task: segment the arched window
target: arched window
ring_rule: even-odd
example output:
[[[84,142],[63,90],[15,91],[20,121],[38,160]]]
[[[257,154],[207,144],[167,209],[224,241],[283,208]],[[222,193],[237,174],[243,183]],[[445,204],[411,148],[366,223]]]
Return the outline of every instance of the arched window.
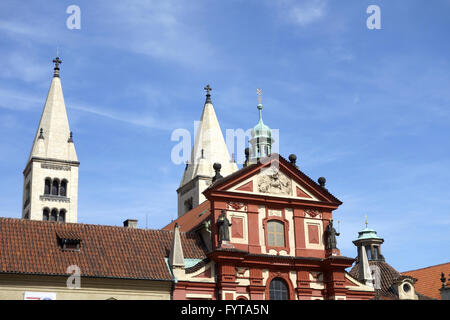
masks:
[[[274,220],[272,220],[267,222],[267,236],[268,244],[269,246],[278,247],[284,247],[285,245],[285,238],[284,225],[285,224],[280,221]]]
[[[279,278],[274,278],[270,283],[269,291],[270,293],[270,300],[289,300],[289,291],[288,287],[286,283],[283,279]]]
[[[50,221],[57,221],[57,216],[58,214],[57,209],[52,209],[50,219]]]
[[[43,219],[44,221],[48,221],[49,219],[50,212],[48,208],[45,208],[43,211]]]
[[[58,195],[59,193],[59,181],[58,179],[54,179],[53,182],[52,186],[52,190],[51,194],[54,195]]]
[[[60,188],[60,196],[62,196],[66,197],[67,193],[67,180],[62,180]]]
[[[45,181],[45,183],[44,194],[49,195],[51,190],[51,180],[50,178],[46,178]]]
[[[193,198],[191,197],[192,198],[188,198],[184,203],[185,208],[185,212],[187,212],[193,209]]]
[[[62,209],[64,210],[61,210],[58,217],[58,221],[61,222],[65,222],[66,210]]]

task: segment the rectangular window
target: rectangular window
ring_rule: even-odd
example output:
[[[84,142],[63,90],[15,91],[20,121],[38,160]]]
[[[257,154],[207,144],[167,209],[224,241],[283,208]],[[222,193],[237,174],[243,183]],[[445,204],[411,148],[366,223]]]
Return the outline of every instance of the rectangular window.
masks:
[[[377,260],[378,260],[379,253],[379,249],[378,246],[374,246],[374,259]]]
[[[282,222],[273,220],[267,223],[267,234],[268,244],[269,246],[278,247],[284,247],[285,245],[285,241],[284,236],[285,238],[284,229],[284,225]]]
[[[365,246],[366,252],[366,253],[368,260],[372,260],[372,255],[371,246]]]

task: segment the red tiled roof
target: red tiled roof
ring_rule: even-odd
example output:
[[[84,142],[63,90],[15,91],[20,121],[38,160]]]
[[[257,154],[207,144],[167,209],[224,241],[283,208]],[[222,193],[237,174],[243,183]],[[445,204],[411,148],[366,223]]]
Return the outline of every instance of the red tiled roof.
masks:
[[[374,299],[379,300],[399,300],[398,294],[393,286],[394,282],[404,277],[394,268],[390,265],[384,261],[369,261],[369,266],[377,266],[379,270],[379,277],[380,275],[379,284],[380,288],[376,288],[376,294]],[[360,270],[359,269],[359,265],[357,262],[348,273],[354,278],[358,279]],[[416,292],[418,296],[419,300],[427,300],[431,298],[423,292],[416,286],[417,282],[414,285]]]
[[[207,200],[202,203],[198,206],[189,211],[163,228],[161,230],[168,230],[173,231],[175,223],[178,223],[181,232],[187,232],[191,231],[196,227],[207,219],[210,215],[210,202]]]
[[[392,299],[396,300],[398,297],[392,287],[393,282],[401,276],[399,272],[387,263],[383,261],[369,261],[369,265],[373,266],[374,265],[378,267],[380,272],[379,275],[380,276],[379,283],[380,287],[376,289],[376,295],[374,299],[390,300]],[[359,265],[357,262],[350,271],[349,274],[356,279],[358,279],[360,270]]]
[[[441,299],[440,291],[438,290],[442,287],[441,276],[442,271],[447,279],[450,275],[450,262],[442,264],[428,267],[410,271],[402,272],[403,275],[407,275],[413,277],[417,279],[415,286],[416,290],[427,296],[437,299]]]
[[[6,218],[0,218],[0,273],[19,273],[49,275],[67,275],[66,270],[71,265],[76,265],[80,267],[82,276],[107,278],[170,280],[172,279],[165,260],[169,255],[173,237],[173,231],[139,229],[99,225],[63,223]],[[185,258],[194,258],[205,259],[206,255],[200,238],[195,233],[181,233],[182,244]],[[79,251],[62,250],[60,243],[61,237],[77,238],[81,240],[81,247]]]

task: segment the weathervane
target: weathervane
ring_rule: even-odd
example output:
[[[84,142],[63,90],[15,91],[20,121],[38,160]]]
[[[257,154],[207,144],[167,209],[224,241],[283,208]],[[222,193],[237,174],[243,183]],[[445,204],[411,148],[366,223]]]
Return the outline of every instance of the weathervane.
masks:
[[[258,104],[262,104],[261,103],[262,89],[258,88],[256,91],[258,96]]]

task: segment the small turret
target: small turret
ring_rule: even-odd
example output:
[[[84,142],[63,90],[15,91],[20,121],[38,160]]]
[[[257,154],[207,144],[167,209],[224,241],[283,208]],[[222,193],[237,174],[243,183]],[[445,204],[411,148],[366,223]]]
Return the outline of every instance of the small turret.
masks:
[[[262,112],[263,106],[261,103],[261,95],[262,93],[261,89],[257,89],[258,98],[258,102],[257,108],[259,111],[259,120],[255,127],[252,129],[250,143],[251,147],[250,152],[250,161],[254,163],[255,162],[259,161],[259,159],[269,156],[272,152],[272,145],[274,141],[272,137],[272,131],[268,126],[264,124],[262,117]]]

